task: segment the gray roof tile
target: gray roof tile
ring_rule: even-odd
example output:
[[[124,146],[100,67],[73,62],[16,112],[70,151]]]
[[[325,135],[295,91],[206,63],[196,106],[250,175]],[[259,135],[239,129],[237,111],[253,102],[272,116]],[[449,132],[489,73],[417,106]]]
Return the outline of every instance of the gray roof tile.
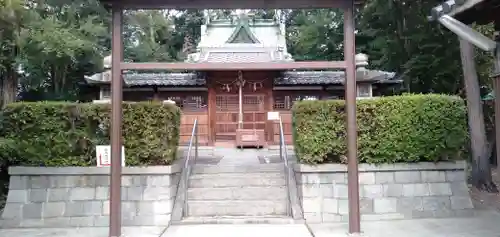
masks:
[[[126,86],[149,86],[153,85],[162,86],[202,86],[206,84],[206,80],[195,73],[127,73],[123,75]],[[344,72],[340,71],[289,71],[283,72],[282,76],[274,79],[274,85],[318,85],[339,84],[343,84],[345,80]],[[357,81],[362,81],[378,83],[400,83],[400,81],[394,79],[394,73],[372,70],[368,70],[363,73],[359,72],[357,74],[358,78]],[[88,83],[109,83],[110,73],[108,71],[101,74],[97,74],[87,78]]]
[[[284,72],[282,77],[277,78],[276,77],[274,81],[275,85],[310,85],[315,84],[315,85],[338,84],[343,84],[345,80],[345,73],[342,71],[287,71],[289,72]],[[368,70],[364,73],[358,72],[357,75],[357,81],[375,82],[379,82],[392,80],[396,74],[388,72],[372,70]]]
[[[196,73],[135,73],[133,74],[125,74],[123,75],[125,83],[131,86],[154,85],[165,86],[174,86],[172,85],[181,86],[198,86],[207,84],[205,78],[199,78]]]
[[[203,78],[199,78],[196,73],[124,73],[123,76],[125,85],[130,86],[143,86],[148,85],[171,86],[197,86],[206,84],[206,80]],[[87,77],[86,78],[87,83],[92,84],[106,84],[110,83],[111,75],[111,71],[110,70],[100,73]]]

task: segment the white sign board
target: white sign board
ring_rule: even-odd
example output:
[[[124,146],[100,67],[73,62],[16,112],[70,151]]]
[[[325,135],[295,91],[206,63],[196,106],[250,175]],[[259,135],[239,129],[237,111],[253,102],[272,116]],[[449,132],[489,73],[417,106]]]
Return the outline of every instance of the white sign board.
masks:
[[[271,112],[267,112],[267,119],[270,120],[279,120],[280,116],[279,112],[275,111],[269,111]]]
[[[111,146],[109,145],[97,145],[96,148],[96,153],[97,167],[109,167],[111,164]],[[122,147],[121,153],[122,161],[122,167],[126,166],[125,165],[125,150],[123,145]]]

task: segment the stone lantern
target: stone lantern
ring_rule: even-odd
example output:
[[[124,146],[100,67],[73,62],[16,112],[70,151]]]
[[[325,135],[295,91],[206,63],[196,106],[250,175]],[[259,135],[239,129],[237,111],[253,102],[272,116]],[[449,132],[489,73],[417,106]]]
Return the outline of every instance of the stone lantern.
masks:
[[[104,69],[108,70],[111,69],[112,65],[112,59],[111,55],[109,55],[103,58],[103,63]]]
[[[356,67],[361,70],[366,70],[366,66],[368,66],[369,65],[368,60],[368,55],[361,53],[359,53],[355,55],[355,59]]]

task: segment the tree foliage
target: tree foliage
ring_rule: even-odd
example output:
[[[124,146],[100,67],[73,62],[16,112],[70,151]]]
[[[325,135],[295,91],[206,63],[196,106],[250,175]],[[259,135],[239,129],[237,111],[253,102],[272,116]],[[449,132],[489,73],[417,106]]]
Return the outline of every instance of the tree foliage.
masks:
[[[0,77],[2,92],[1,102],[2,106],[15,100],[18,82],[18,76],[16,72],[17,66],[16,60],[20,49],[19,37],[20,31],[24,24],[23,18],[26,12],[22,0],[0,0]]]
[[[57,0],[52,4],[48,1],[36,5],[35,10],[29,12],[28,16],[29,26],[22,29],[20,34],[22,49],[20,56],[20,65],[23,70],[28,70],[24,82],[28,85],[44,88],[52,93],[52,99],[64,99],[71,95],[64,92],[75,90],[77,85],[76,83],[84,78],[74,78],[73,72],[83,69],[93,71],[99,70],[96,67],[92,68],[86,67],[89,61],[95,66],[103,49],[99,39],[107,35],[105,24],[99,14],[100,7],[96,1],[88,1],[86,6],[96,8],[96,12],[84,11],[79,11],[80,4],[76,2],[70,2],[59,5]]]
[[[2,39],[0,51],[0,77],[2,81],[3,101],[10,103],[20,92],[21,98],[75,100],[84,77],[102,70],[102,58],[110,54],[110,14],[95,0],[62,1],[58,0],[0,0],[0,34]],[[370,57],[370,67],[395,72],[405,81],[405,90],[412,92],[433,92],[464,95],[457,36],[426,18],[432,7],[442,2],[437,0],[430,1],[370,0],[361,8],[356,10],[356,41],[357,51],[367,53]],[[198,10],[141,10],[125,12],[124,44],[126,60],[139,62],[152,61],[177,61],[185,59],[186,55],[194,51],[200,36],[200,26],[203,22],[203,13]],[[296,60],[339,60],[343,58],[343,12],[338,9],[314,9],[310,10],[284,10],[287,29],[288,50]],[[489,78],[491,55],[478,51],[476,55],[482,88],[492,88]],[[257,18],[273,18],[275,13],[271,10],[253,9],[248,11]],[[215,14],[221,17],[227,17],[235,13],[228,10],[216,10]],[[481,32],[492,34],[492,26],[475,26]]]

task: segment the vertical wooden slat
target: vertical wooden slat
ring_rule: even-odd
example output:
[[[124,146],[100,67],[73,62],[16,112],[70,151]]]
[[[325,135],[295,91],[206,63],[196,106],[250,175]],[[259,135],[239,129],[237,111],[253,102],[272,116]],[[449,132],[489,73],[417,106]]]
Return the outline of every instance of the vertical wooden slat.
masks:
[[[266,107],[268,112],[273,110],[274,101],[273,96],[273,91],[272,89],[274,84],[272,80],[265,80],[269,83],[266,83],[267,93],[267,107]],[[266,139],[269,143],[274,144],[274,136],[273,121],[267,121],[266,123],[266,127],[267,139]],[[269,75],[272,76],[269,78],[274,78],[273,75]],[[267,113],[266,115],[266,121],[267,119]]]
[[[215,101],[216,97],[215,96],[215,91],[213,79],[209,77],[208,79],[207,77],[208,95],[208,123],[209,129],[208,127],[209,135],[209,145],[213,145],[215,141],[215,124],[216,120],[215,115],[216,110]],[[211,76],[214,74],[208,74]]]

